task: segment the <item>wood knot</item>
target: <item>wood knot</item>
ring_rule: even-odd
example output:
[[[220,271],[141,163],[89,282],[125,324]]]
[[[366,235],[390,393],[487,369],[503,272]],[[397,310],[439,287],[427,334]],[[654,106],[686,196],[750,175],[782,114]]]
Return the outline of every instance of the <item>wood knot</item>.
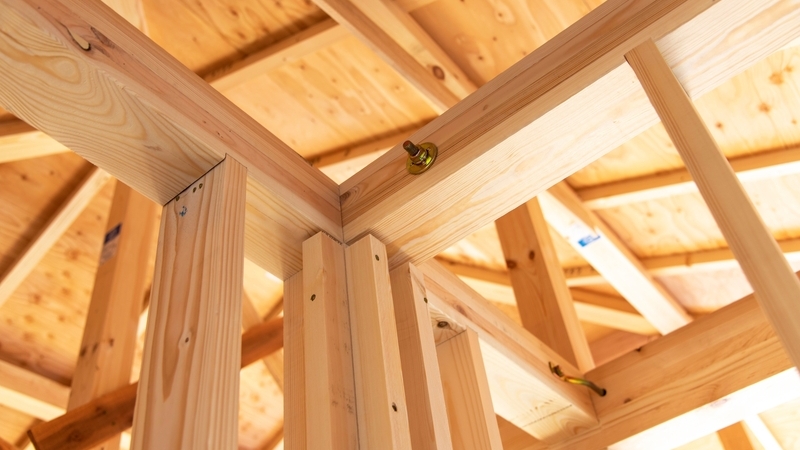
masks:
[[[434,65],[432,68],[433,75],[438,79],[440,80],[444,80],[445,78],[445,74],[443,70],[443,69],[438,66]]]

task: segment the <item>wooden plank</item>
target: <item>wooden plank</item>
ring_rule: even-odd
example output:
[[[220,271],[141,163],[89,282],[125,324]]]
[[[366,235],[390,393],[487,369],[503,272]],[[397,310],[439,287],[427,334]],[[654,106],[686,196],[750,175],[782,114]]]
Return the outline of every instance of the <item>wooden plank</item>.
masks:
[[[743,421],[750,430],[757,441],[766,450],[783,450],[780,444],[757,413],[747,416]]]
[[[432,107],[440,113],[453,106],[462,98],[476,89],[466,76],[412,18],[392,1],[328,0],[314,0],[315,4],[369,47],[420,91],[430,102]]]
[[[39,450],[45,449],[60,450],[74,450],[90,448],[103,442],[132,426],[138,383],[134,383],[97,398],[84,405],[50,421],[33,426],[28,433]],[[242,336],[242,367],[258,360],[281,348],[283,344],[283,318],[277,318],[247,330]],[[62,410],[66,405],[69,394],[66,387],[61,394]],[[37,392],[48,392],[46,383],[43,389],[34,383],[29,386]],[[43,401],[56,402],[52,398]],[[24,393],[23,389],[13,388]]]
[[[721,399],[762,380],[768,379],[793,367],[792,363],[760,308],[754,296],[750,295],[709,315],[705,316],[678,330],[645,345],[639,349],[596,368],[585,377],[608,390],[606,397],[595,397],[594,402],[600,425],[551,447],[557,449],[588,448],[603,448]]]
[[[232,158],[225,160],[166,205],[163,210],[142,367],[134,417],[132,449],[161,447],[190,449],[199,447],[234,448],[238,441],[239,368],[241,363],[241,309],[244,251],[244,227],[247,168]]]
[[[538,201],[533,199],[497,220],[496,225],[523,326],[540,340],[579,368],[582,373],[595,367],[591,353],[568,288],[546,223]]]
[[[220,92],[233,88],[283,65],[297,60],[328,46],[348,36],[349,32],[331,19],[327,19],[268,47],[208,74],[203,78]]]
[[[800,306],[800,281],[794,274],[771,234],[764,224],[742,186],[676,77],[654,43],[648,40],[625,56],[634,69],[675,146],[685,163],[748,280],[756,293],[760,303],[795,364],[800,366],[800,315],[795,313]]]
[[[661,333],[665,334],[689,323],[692,319],[684,309],[646,270],[638,259],[603,221],[592,211],[585,207],[573,191],[565,182],[556,185],[540,196],[547,220],[570,244],[587,261]]]
[[[468,329],[462,333],[438,345],[436,349],[440,367],[453,443],[453,447],[466,450],[499,450],[503,448],[497,421],[495,417],[489,385],[477,335],[473,330]]]
[[[432,449],[440,450],[453,448],[436,348],[426,294],[423,274],[410,263],[394,269],[390,274],[393,301],[404,386],[412,448],[421,450]]]
[[[345,242],[350,242],[370,232],[388,246],[391,266],[427,260],[462,238],[481,228],[658,121],[622,56],[646,38],[667,39],[671,48],[668,60],[692,86],[691,95],[700,95],[749,65],[765,57],[797,35],[800,7],[769,0],[636,1],[609,0],[447,112],[411,136],[413,142],[433,142],[441,148],[435,167],[419,177],[411,177],[405,170],[406,155],[399,144],[341,186]],[[734,32],[746,28],[748,33]]]
[[[246,256],[270,272],[286,278],[301,269],[301,242],[321,229],[338,238],[342,234],[337,186],[269,132],[110,9],[102,5],[75,0],[47,0],[33,5],[24,0],[4,0],[1,25],[5,31],[0,38],[0,86],[0,104],[18,117],[47,134],[159,204],[165,204],[230,154],[248,168],[248,200],[246,234]],[[49,70],[54,62],[74,69],[59,71]],[[87,90],[99,96],[84,95]]]
[[[81,348],[73,377],[68,409],[73,409],[97,397],[129,384],[137,340],[138,319],[142,309],[142,301],[149,287],[148,273],[151,247],[145,243],[152,242],[157,226],[158,205],[119,181],[115,188],[113,200],[104,237],[103,246],[81,344]],[[119,450],[119,435],[102,444],[102,448],[108,450]]]
[[[303,311],[304,307],[303,280],[303,271],[284,281],[284,366],[285,374],[284,397],[284,445],[287,450],[306,450],[306,445],[305,381],[304,332]]]
[[[592,342],[590,346],[595,361],[598,366],[605,364],[613,360],[639,348],[659,337],[655,335],[644,335],[621,331],[617,331],[604,337]]]
[[[476,331],[481,341],[481,350],[486,367],[496,413],[538,439],[550,442],[556,442],[574,435],[581,427],[589,427],[595,425],[594,410],[588,389],[563,382],[550,373],[549,363],[559,364],[566,373],[581,373],[575,367],[497,309],[439,264],[430,261],[420,267],[425,276],[425,282],[429,304],[442,312],[449,322],[445,322],[445,329],[453,328],[450,323]]]
[[[20,120],[16,119],[12,120],[0,122],[0,163],[10,162],[39,157],[69,151],[65,146],[57,142],[48,136]]]
[[[65,386],[54,381],[4,361],[0,360],[0,404],[6,407],[14,409],[36,418],[44,420],[50,420],[63,414],[66,408],[69,396],[69,387]]]
[[[723,446],[724,450],[754,450],[754,447],[749,438],[742,422],[738,422],[720,430],[717,433]]]
[[[643,177],[622,180],[611,183],[579,189],[575,191],[589,209],[604,209],[631,203],[642,202],[661,198],[697,192],[697,186],[687,168]],[[739,179],[743,183],[800,173],[800,147],[795,146],[788,148],[763,152],[753,155],[742,156],[730,159],[729,163]]]
[[[408,415],[409,411],[405,398],[396,320],[385,246],[372,236],[367,236],[346,248],[348,300],[349,300],[358,422],[359,444],[361,448],[404,449],[412,447]]]
[[[102,169],[92,168],[64,202],[53,214],[42,228],[0,278],[0,306],[2,306],[10,296],[14,292],[79,215],[110,178]]]
[[[354,347],[351,343],[351,321],[348,306],[344,250],[341,245],[325,234],[319,233],[303,243],[303,319],[302,326],[305,382],[306,448],[317,449],[356,448],[358,444],[357,409],[353,362]]]

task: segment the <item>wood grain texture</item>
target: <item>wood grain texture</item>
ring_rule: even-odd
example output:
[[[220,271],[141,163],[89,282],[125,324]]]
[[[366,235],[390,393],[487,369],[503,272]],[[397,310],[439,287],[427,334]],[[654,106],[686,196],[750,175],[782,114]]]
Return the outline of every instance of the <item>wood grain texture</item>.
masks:
[[[400,449],[412,448],[408,416],[409,412],[404,391],[398,333],[385,246],[372,236],[367,236],[346,248],[348,298],[350,313],[358,422],[359,445],[363,448]]]
[[[477,335],[474,331],[468,329],[462,333],[438,345],[436,349],[442,378],[452,439],[454,448],[469,450],[499,450],[503,448],[497,421],[495,417],[489,385]]]
[[[284,367],[285,373],[284,396],[284,445],[287,450],[306,450],[306,418],[305,379],[304,334],[304,318],[303,313],[305,300],[303,290],[303,271],[284,281]]]
[[[247,168],[232,158],[226,159],[165,206],[163,210],[145,347],[134,418],[132,449],[141,449],[165,446],[172,448],[234,448],[237,444],[238,393],[242,343],[240,335]]]
[[[64,413],[66,408],[70,389],[68,387],[4,361],[0,361],[0,404],[24,413],[32,417],[44,420],[50,420]]]
[[[284,144],[108,8],[92,3],[53,0],[34,7],[21,0],[10,0],[5,4],[2,24],[5,39],[0,40],[0,51],[5,57],[0,67],[3,83],[1,103],[18,116],[156,202],[164,204],[230,154],[247,166],[249,175],[248,198],[247,256],[273,273],[288,276],[300,269],[300,248],[302,240],[321,229],[335,236],[341,233],[336,186]],[[59,70],[49,70],[49,61],[60,60]],[[30,89],[32,79],[49,89]],[[25,58],[29,54],[48,55],[41,58]],[[87,88],[93,95],[82,95]]]
[[[749,440],[747,433],[742,422],[737,422],[737,423],[722,429],[717,432],[724,448],[724,450],[754,450],[753,444]]]
[[[69,151],[66,147],[39,131],[20,120],[16,119],[9,121],[4,121],[0,122],[0,163],[15,161],[39,157]]]
[[[345,272],[345,254],[343,246],[322,232],[303,242],[303,320],[302,325],[305,381],[306,449],[356,448],[359,441],[357,418],[357,393],[354,381],[354,347],[351,343],[352,321],[348,307],[347,279]]]
[[[594,367],[590,349],[582,328],[560,264],[557,258],[552,240],[538,200],[533,199],[499,219],[495,222],[509,271],[510,278],[523,326],[551,348],[575,365],[584,373]]]
[[[402,371],[412,448],[417,449],[453,449],[447,412],[435,342],[424,281],[424,276],[416,267],[409,263],[390,271],[390,277]]]
[[[97,397],[129,384],[137,340],[138,319],[142,309],[142,301],[149,287],[150,246],[142,244],[151,242],[156,233],[159,206],[119,181],[116,186],[102,251],[78,359],[71,386],[68,408],[73,409]],[[119,448],[119,436],[101,445],[104,450],[115,450]]]
[[[441,266],[432,261],[420,266],[425,276],[425,284],[430,305],[443,312],[449,321],[477,332],[481,342],[481,351],[484,359],[496,413],[540,440],[555,442],[565,439],[595,424],[594,413],[588,389],[564,383],[550,373],[548,362],[560,364],[565,372],[580,373],[575,367],[505,315]]]
[[[664,59],[655,43],[647,41],[625,56],[635,71],[699,189],[755,292],[761,304],[796,365],[800,365],[800,316],[794,313],[800,305],[800,281],[794,274],[774,239],[766,227],[733,171],[700,117],[681,84]]]

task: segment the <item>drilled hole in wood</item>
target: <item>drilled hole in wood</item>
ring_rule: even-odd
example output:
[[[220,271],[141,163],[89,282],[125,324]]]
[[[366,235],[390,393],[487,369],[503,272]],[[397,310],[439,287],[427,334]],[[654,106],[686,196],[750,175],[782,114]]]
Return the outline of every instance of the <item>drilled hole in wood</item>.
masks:
[[[375,255],[375,258],[378,262],[380,259],[378,255]]]
[[[314,295],[313,293],[310,299],[312,301],[314,301],[316,297],[315,293]]]
[[[423,299],[425,303],[428,303],[428,300],[425,296]]]
[[[398,410],[398,409],[395,403],[392,403],[392,408],[396,413]]]

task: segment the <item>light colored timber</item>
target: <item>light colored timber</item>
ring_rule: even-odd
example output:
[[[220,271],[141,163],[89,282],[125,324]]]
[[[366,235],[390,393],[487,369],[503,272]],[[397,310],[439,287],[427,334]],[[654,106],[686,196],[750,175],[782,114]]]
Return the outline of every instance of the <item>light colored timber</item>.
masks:
[[[582,328],[549,232],[548,226],[542,213],[538,200],[533,199],[500,218],[495,222],[523,326],[543,342],[584,372],[593,368],[594,364],[587,340]]]
[[[750,430],[764,450],[783,450],[783,448],[763,421],[758,414],[752,414],[745,417],[743,421]]]
[[[284,436],[285,428],[281,425],[267,440],[265,444],[260,447],[260,450],[275,450],[279,444],[284,443]]]
[[[742,422],[738,422],[720,430],[717,433],[723,446],[724,450],[754,450],[754,447],[749,438]]]
[[[303,242],[303,285],[302,324],[305,384],[306,448],[315,449],[357,448],[359,440],[357,418],[357,399],[355,390],[353,357],[355,352],[351,343],[352,321],[348,307],[348,296],[344,248],[322,232]],[[293,397],[288,407],[292,406],[297,399]]]
[[[585,207],[575,193],[564,181],[557,184],[540,196],[546,218],[556,231],[563,236],[576,251],[585,259],[663,335],[689,323],[692,319],[680,304],[648,273],[643,265],[614,232],[592,211]]]
[[[157,230],[157,217],[159,206],[122,183],[117,181],[104,237],[100,261],[96,275],[79,354],[72,381],[68,409],[73,409],[97,397],[129,384],[137,340],[138,319],[142,309],[142,301],[149,286],[148,273],[151,247],[145,243],[151,242]],[[120,446],[119,435],[101,445],[102,450],[117,450]]]
[[[651,341],[658,338],[658,335],[645,335],[622,331],[616,331],[608,335],[592,342],[590,346],[595,361],[598,366],[604,364],[639,348]]]
[[[447,411],[454,448],[461,450],[503,450],[501,439],[493,408],[491,394],[477,334],[472,330],[468,329],[438,345],[436,349],[439,362],[447,407]]]
[[[160,447],[179,449],[206,448],[234,448],[238,441],[239,370],[241,363],[241,322],[247,168],[229,156],[163,208],[145,347],[134,417],[132,448],[137,450]]]
[[[456,104],[459,100],[475,90],[475,87],[461,70],[415,20],[396,3],[386,0],[313,0],[318,6],[375,52],[423,94],[437,112],[441,113]]]
[[[385,246],[372,236],[367,236],[346,248],[348,301],[349,301],[358,422],[359,444],[362,448],[405,449],[412,447],[408,416],[409,412],[405,396],[397,329]]]
[[[391,286],[407,408],[412,448],[422,450],[442,450],[453,449],[453,445],[436,349],[423,274],[413,265],[408,263],[393,270],[390,274]]]
[[[78,0],[44,0],[33,5],[25,0],[3,0],[0,24],[4,31],[0,38],[0,105],[159,204],[165,204],[230,154],[248,168],[245,256],[271,273],[286,278],[301,269],[301,242],[321,229],[338,238],[342,237],[337,186],[264,128],[106,6]],[[50,70],[54,67],[70,69]]]
[[[55,212],[50,217],[47,222],[9,267],[0,277],[0,306],[2,306],[65,232],[84,209],[110,178],[105,171],[92,167],[77,186]]]
[[[0,439],[0,450],[18,450],[18,447],[11,443],[1,438]]]
[[[345,242],[350,242],[370,232],[387,245],[393,268],[407,261],[425,261],[658,122],[631,69],[624,64],[624,54],[646,38],[660,39],[670,46],[668,60],[695,98],[772,53],[800,33],[800,6],[777,0],[699,0],[639,1],[609,0],[410,137],[413,142],[434,142],[441,151],[433,168],[418,178],[405,171],[406,154],[398,145],[341,185]]]
[[[579,428],[592,426],[596,423],[588,389],[563,382],[550,373],[549,362],[560,365],[566,373],[580,373],[575,367],[497,309],[434,260],[419,267],[425,276],[426,289],[430,305],[438,309],[452,322],[477,332],[481,342],[481,351],[484,359],[496,413],[541,441],[557,442],[573,435]]]
[[[303,271],[284,281],[284,369],[285,373],[284,396],[284,445],[287,450],[306,450],[305,378],[304,335]]]
[[[262,363],[272,376],[280,390],[283,391],[284,385],[284,367],[283,358],[279,351],[262,359]],[[247,329],[263,322],[251,300],[243,290],[242,307],[242,325],[243,329]],[[266,317],[265,320],[269,320],[274,317]]]
[[[50,420],[63,414],[66,408],[69,396],[70,388],[42,376],[16,366],[7,362],[0,360],[0,404],[6,407],[17,410],[37,419]]]
[[[8,121],[0,122],[0,163],[16,161],[39,157],[68,151],[69,149],[51,138],[20,120],[15,119]]]
[[[299,59],[326,47],[350,35],[348,31],[331,19],[327,19],[268,47],[209,74],[203,77],[207,82],[220,91],[228,90],[267,73],[272,70]]]
[[[33,426],[28,434],[39,450],[74,450],[90,448],[103,442],[131,427],[137,394],[138,383],[133,383],[96,398],[90,402],[52,420]],[[244,367],[282,348],[284,340],[283,335],[284,325],[281,317],[248,329],[241,337],[242,347],[241,362]],[[63,392],[63,406],[67,403],[68,392]],[[56,400],[42,398],[43,401],[52,402]]]
[[[796,313],[800,305],[800,281],[794,274],[774,239],[762,220],[695,108],[654,42],[648,40],[625,56],[636,73],[675,146],[685,163],[748,280],[756,293],[762,307],[796,365],[800,365],[800,316]]]
[[[594,404],[600,424],[551,447],[555,449],[604,448],[706,405],[711,404],[753,384],[782,373],[793,366],[780,341],[761,310],[754,296],[750,295],[665,336],[646,344],[639,349],[598,367],[586,374],[586,378],[608,390],[606,397],[594,397]],[[742,420],[742,416],[727,424]]]
[[[533,437],[501,417],[496,415],[497,422],[504,450],[524,450],[536,444],[538,442]]]
[[[661,198],[697,192],[697,186],[688,170],[681,169],[675,171],[619,181],[602,185],[579,189],[575,191],[589,209],[605,209],[631,203],[643,202]],[[800,147],[796,146],[784,149],[774,150],[730,159],[729,163],[739,179],[743,183],[800,173]]]

